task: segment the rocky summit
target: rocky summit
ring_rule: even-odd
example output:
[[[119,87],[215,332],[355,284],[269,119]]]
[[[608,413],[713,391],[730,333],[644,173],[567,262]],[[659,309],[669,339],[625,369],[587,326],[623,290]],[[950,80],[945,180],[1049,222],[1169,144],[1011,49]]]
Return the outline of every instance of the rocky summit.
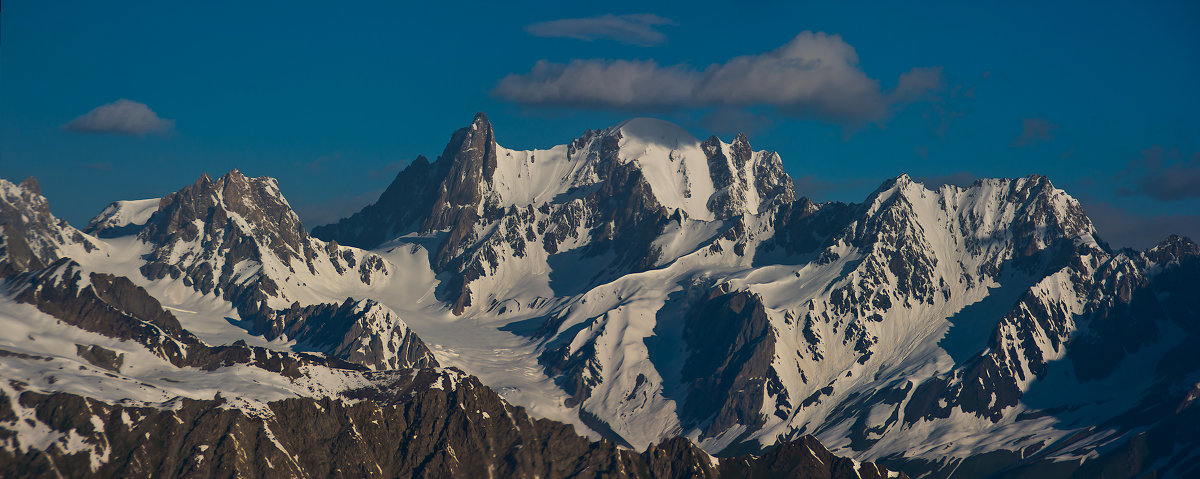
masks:
[[[207,175],[161,198],[116,200],[80,230],[55,217],[34,179],[0,186],[0,475],[7,477],[621,477],[654,478],[779,477],[818,478],[1197,477],[1200,472],[1200,245],[1175,235],[1144,251],[1110,248],[1077,200],[1042,176],[978,180],[968,186],[922,184],[903,174],[885,181],[860,203],[815,203],[796,187],[775,151],[755,150],[746,136],[700,139],[669,122],[638,117],[537,151],[507,149],[486,114],[453,133],[440,156],[413,160],[372,204],[334,224],[305,227],[274,179],[232,171],[216,179]]]

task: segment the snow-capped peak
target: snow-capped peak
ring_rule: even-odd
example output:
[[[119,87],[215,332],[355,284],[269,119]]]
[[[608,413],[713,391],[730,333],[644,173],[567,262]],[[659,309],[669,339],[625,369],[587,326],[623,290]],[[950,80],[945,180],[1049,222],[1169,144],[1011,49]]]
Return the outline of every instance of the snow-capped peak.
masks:
[[[96,241],[52,214],[47,201],[42,195],[38,181],[31,177],[18,185],[0,178],[0,240],[0,271],[10,266],[19,270],[46,265],[60,257],[69,256],[79,256],[95,250],[99,247]]]
[[[84,232],[102,237],[118,236],[132,232],[145,225],[149,219],[158,209],[161,198],[152,198],[139,200],[124,200],[113,202],[100,213],[91,219]]]

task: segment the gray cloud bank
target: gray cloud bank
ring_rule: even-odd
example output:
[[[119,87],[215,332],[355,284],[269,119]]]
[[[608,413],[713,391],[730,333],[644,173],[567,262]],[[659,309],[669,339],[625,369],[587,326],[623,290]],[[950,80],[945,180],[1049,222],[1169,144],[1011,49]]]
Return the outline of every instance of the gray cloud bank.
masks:
[[[64,125],[62,129],[75,132],[143,136],[150,133],[167,133],[174,129],[174,120],[167,120],[161,118],[145,104],[127,99],[120,99],[98,107]]]
[[[1144,250],[1157,244],[1173,233],[1194,239],[1200,239],[1200,215],[1194,214],[1169,215],[1163,214],[1158,215],[1133,213],[1104,202],[1089,202],[1084,204],[1084,209],[1097,229],[1099,236],[1114,247],[1129,247],[1139,250]]]
[[[666,36],[655,27],[676,24],[672,20],[652,14],[641,14],[619,15],[606,14],[601,16],[584,18],[562,19],[531,24],[525,27],[525,31],[533,36],[556,38],[569,38],[590,41],[605,39],[638,46],[654,46],[666,42]]]
[[[1137,194],[1144,195],[1162,201],[1173,201],[1200,198],[1200,151],[1189,155],[1183,154],[1176,148],[1167,149],[1159,145],[1154,146],[1142,152],[1141,156],[1129,163],[1126,168],[1119,176],[1119,180],[1128,181],[1130,185],[1118,187],[1116,193],[1120,196],[1127,196]]]
[[[779,48],[762,54],[741,56],[698,70],[686,65],[662,66],[652,60],[572,60],[567,63],[538,61],[527,74],[511,74],[500,80],[493,91],[497,97],[525,105],[595,108],[600,109],[656,109],[773,107],[790,116],[815,118],[850,125],[885,119],[897,108],[920,99],[945,87],[941,67],[913,68],[899,76],[896,87],[883,92],[878,81],[867,76],[860,68],[856,50],[838,35],[806,31]]]

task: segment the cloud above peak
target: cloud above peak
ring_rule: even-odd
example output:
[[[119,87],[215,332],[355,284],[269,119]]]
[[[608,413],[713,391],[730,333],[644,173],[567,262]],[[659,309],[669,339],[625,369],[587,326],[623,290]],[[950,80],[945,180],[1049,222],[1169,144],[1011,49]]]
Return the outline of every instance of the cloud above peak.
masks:
[[[524,28],[527,33],[538,37],[559,38],[570,38],[588,41],[611,40],[633,45],[648,46],[659,45],[666,42],[666,36],[655,27],[677,24],[670,19],[651,14],[638,14],[618,15],[606,14],[600,16],[581,18],[562,19],[536,23],[528,25]]]
[[[1200,152],[1194,152],[1189,155],[1177,148],[1165,148],[1159,144],[1142,151],[1140,156],[1129,163],[1124,171],[1118,174],[1118,178],[1123,184],[1116,189],[1117,196],[1144,195],[1159,201],[1171,201],[1190,200],[1200,198]]]
[[[64,130],[83,133],[96,133],[121,135],[142,136],[153,133],[165,134],[173,130],[175,121],[161,118],[145,104],[127,99],[120,99],[111,103],[99,106],[63,125]]]
[[[627,110],[646,109],[732,108],[771,107],[791,116],[815,118],[850,125],[883,120],[897,109],[942,89],[944,85],[941,67],[911,69],[900,76],[895,87],[887,91],[861,70],[856,50],[838,35],[806,31],[779,48],[760,54],[740,56],[699,70],[686,65],[662,66],[652,60],[572,60],[567,63],[537,62],[527,74],[511,74],[500,80],[493,92],[497,97],[525,105]]]

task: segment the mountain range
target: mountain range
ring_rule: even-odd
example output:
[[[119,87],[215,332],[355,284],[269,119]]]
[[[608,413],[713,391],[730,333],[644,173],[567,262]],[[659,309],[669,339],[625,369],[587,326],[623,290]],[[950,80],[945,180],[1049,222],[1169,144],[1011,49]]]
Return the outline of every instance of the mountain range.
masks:
[[[215,179],[207,175],[162,198],[113,202],[80,230],[55,217],[35,180],[0,183],[0,472],[7,476],[121,476],[668,477],[1196,477],[1200,472],[1200,246],[1175,235],[1144,251],[1109,247],[1076,200],[1042,176],[979,180],[967,187],[922,184],[903,174],[885,181],[860,203],[814,203],[797,190],[777,152],[753,149],[747,137],[698,139],[673,123],[639,117],[544,150],[510,150],[499,145],[489,119],[481,113],[454,134],[435,161],[418,156],[373,203],[334,224],[305,228],[274,180],[233,171]]]

